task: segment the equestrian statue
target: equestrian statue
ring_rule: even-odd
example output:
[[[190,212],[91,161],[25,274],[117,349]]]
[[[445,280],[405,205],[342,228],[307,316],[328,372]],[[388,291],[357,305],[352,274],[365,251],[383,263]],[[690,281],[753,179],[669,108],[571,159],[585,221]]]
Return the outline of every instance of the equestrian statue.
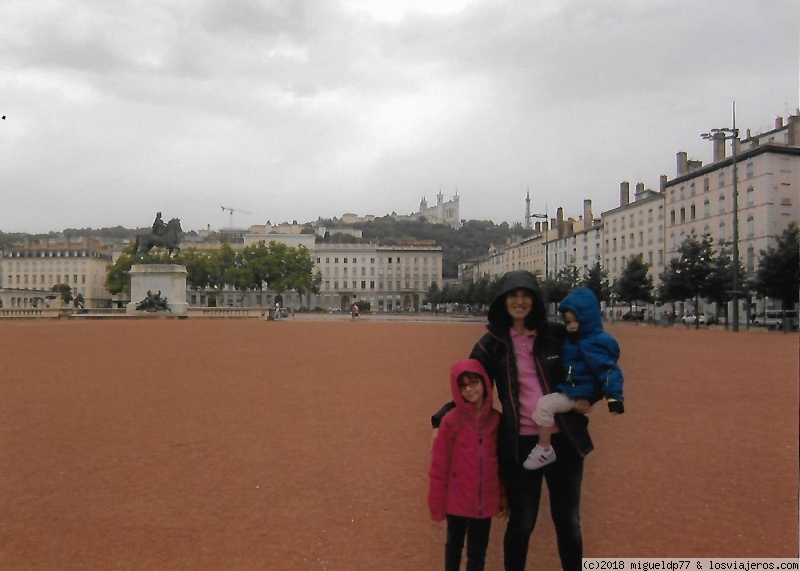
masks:
[[[161,212],[158,212],[152,226],[151,232],[137,235],[135,239],[133,251],[134,255],[141,250],[142,254],[147,254],[154,247],[161,247],[167,250],[168,257],[174,257],[173,252],[177,255],[180,251],[180,234],[182,230],[179,218],[174,218],[166,223],[161,219]]]

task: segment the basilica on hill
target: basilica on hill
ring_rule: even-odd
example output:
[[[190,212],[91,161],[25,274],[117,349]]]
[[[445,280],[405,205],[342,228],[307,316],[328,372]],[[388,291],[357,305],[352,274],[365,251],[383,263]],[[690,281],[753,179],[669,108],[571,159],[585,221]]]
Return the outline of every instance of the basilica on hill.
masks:
[[[391,215],[396,219],[410,219],[417,220],[423,216],[428,223],[439,224],[444,224],[457,229],[461,226],[459,199],[457,191],[451,200],[444,202],[444,196],[440,190],[436,196],[437,200],[436,205],[429,207],[425,196],[421,200],[418,212],[405,216],[398,215],[394,213]]]

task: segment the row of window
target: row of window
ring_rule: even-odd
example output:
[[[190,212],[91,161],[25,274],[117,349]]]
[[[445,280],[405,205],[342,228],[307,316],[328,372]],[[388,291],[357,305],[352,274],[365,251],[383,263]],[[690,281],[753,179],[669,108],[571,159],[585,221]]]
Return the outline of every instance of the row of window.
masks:
[[[8,275],[7,288],[16,285],[40,285],[49,287],[56,284],[78,284],[80,279],[81,284],[86,284],[86,274],[72,274],[72,281],[70,281],[70,276],[66,274],[62,275],[48,275],[46,281],[44,274],[39,275],[19,274],[14,275]]]
[[[341,271],[342,276],[348,277],[348,267],[332,266],[334,267],[324,266],[324,276],[329,277],[332,273],[334,277],[338,277]],[[369,276],[373,277],[377,275],[382,277],[385,273],[388,276],[392,276],[393,272],[392,268],[385,270],[379,267],[376,273],[376,267],[369,267]],[[414,266],[413,270],[406,266],[404,273],[399,269],[395,272],[398,276],[402,274],[409,278],[412,274],[417,278],[420,274],[420,268]],[[360,267],[360,274],[363,278],[367,276],[366,267]],[[351,276],[356,277],[358,274],[358,268],[352,268]],[[421,272],[425,275],[431,273],[427,268],[423,268]]]
[[[346,264],[350,263],[354,264],[358,263],[358,257],[342,257],[342,263]],[[387,264],[398,264],[402,262],[401,257],[389,257],[385,259]],[[422,264],[428,264],[429,258],[426,256],[422,258]],[[331,264],[331,257],[325,257],[325,264]],[[375,264],[376,258],[372,257],[368,259],[370,264]],[[413,264],[419,264],[419,257],[413,257]],[[412,263],[412,256],[407,256],[405,261],[408,263]],[[340,259],[339,257],[333,257],[334,262],[332,263],[338,264]],[[316,260],[317,265],[321,264],[322,257],[317,257]],[[433,258],[430,260],[434,267],[435,267],[437,259]],[[366,257],[361,257],[361,264],[366,264]],[[379,263],[383,263],[384,258],[378,258]]]
[[[626,227],[626,221],[625,223],[626,216],[619,216],[620,226],[620,230],[624,230]],[[653,210],[651,207],[647,212],[647,223],[653,223]],[[617,219],[612,217],[611,224],[611,232],[617,232]],[[663,205],[659,205],[658,210],[658,216],[657,220],[663,220],[663,215],[664,209]],[[635,227],[634,218],[635,214],[631,213],[627,217],[631,228]],[[643,227],[645,219],[643,215],[644,211],[639,211],[639,220],[638,225]]]
[[[111,255],[96,252],[81,250],[68,250],[64,251],[56,250],[14,250],[3,253],[3,257],[16,258],[41,258],[64,257],[85,257],[104,258],[111,259]]]
[[[683,223],[687,221],[687,212],[685,207],[680,207],[676,217],[676,212],[674,209],[670,211],[670,224],[675,225],[679,218],[679,222]],[[721,195],[718,200],[718,214],[723,214],[727,212],[727,199],[725,195]],[[753,188],[751,187],[746,190],[746,206],[754,206],[755,194]],[[703,204],[703,216],[707,217],[711,215],[711,207],[710,202],[707,198]],[[696,207],[692,203],[689,208],[689,220],[696,220]]]
[[[610,245],[608,240],[606,240],[605,247],[605,252],[608,253],[617,251],[617,238],[613,238]],[[644,245],[644,233],[639,231],[638,240],[636,247],[642,248]],[[653,229],[648,229],[647,245],[653,245]],[[630,248],[634,248],[635,235],[632,232],[629,236],[629,240],[627,243]],[[620,250],[626,250],[626,237],[622,236],[620,239]],[[664,241],[661,227],[659,227],[659,232],[656,241],[657,243],[661,243]]]
[[[652,266],[662,266],[664,262],[664,254],[663,249],[658,249],[656,261],[654,261],[654,256],[652,251],[646,252],[646,262]],[[611,268],[611,271],[616,272],[618,271],[618,260],[617,256],[612,258],[606,258],[606,268]],[[619,271],[624,270],[627,263],[627,258],[620,257]]]
[[[726,174],[725,170],[720,170],[718,174],[718,188],[724,188],[726,181]],[[754,166],[752,162],[746,164],[746,179],[751,179],[754,175]],[[703,179],[703,192],[709,192],[710,188],[709,178],[707,177]],[[696,193],[696,184],[693,180],[689,186],[689,196],[694,196]],[[686,187],[683,184],[679,189],[679,199],[684,199]],[[670,190],[670,202],[675,202],[675,189]]]
[[[745,267],[747,272],[754,272],[756,256],[754,247],[750,246],[746,249],[745,258]],[[610,259],[606,257],[606,268],[610,267],[615,273],[617,270],[617,258],[615,257]],[[658,250],[657,255],[658,253],[657,261],[655,265],[660,266],[664,264],[664,259],[663,250]],[[647,252],[647,258],[646,262],[652,266],[654,265],[653,252]],[[624,270],[629,258],[621,257],[620,260],[620,270]]]
[[[342,289],[347,290],[376,290],[376,281],[372,280],[367,281],[363,280],[344,281],[335,280],[332,282],[326,279],[323,283],[323,290],[338,290]],[[427,286],[420,286],[420,281],[407,281],[403,282],[399,280],[394,282],[386,281],[387,291],[398,291],[402,289],[407,290],[413,289],[416,290],[427,289]],[[384,281],[377,281],[377,290],[384,290]],[[400,286],[404,283],[405,287]]]

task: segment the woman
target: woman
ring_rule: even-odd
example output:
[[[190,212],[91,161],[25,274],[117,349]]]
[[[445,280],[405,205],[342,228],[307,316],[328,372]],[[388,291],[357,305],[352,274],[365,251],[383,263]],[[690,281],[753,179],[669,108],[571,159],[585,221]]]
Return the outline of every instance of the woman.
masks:
[[[587,428],[588,420],[584,415],[590,408],[589,400],[579,400],[574,411],[558,415],[551,442],[559,461],[538,470],[526,470],[522,464],[538,441],[538,429],[531,416],[540,397],[551,392],[564,376],[561,364],[561,351],[566,332],[563,324],[548,322],[535,276],[526,270],[506,273],[499,281],[489,310],[487,332],[474,347],[470,357],[481,362],[492,380],[502,406],[502,414],[498,438],[498,454],[501,476],[506,488],[509,517],[504,539],[504,561],[506,571],[524,571],[530,537],[536,524],[543,478],[548,485],[552,518],[555,526],[562,568],[566,571],[581,570],[582,540],[580,521],[580,498],[584,457],[593,449]],[[449,402],[432,419],[433,429],[453,406]]]

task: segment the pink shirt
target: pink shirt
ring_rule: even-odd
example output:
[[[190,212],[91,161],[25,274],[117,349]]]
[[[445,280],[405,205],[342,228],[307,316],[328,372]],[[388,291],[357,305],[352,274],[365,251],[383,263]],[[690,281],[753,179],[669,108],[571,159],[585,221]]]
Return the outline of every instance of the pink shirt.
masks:
[[[520,435],[538,435],[538,427],[531,418],[539,399],[543,394],[535,364],[533,353],[533,346],[536,336],[536,331],[525,334],[511,328],[510,333],[514,348],[519,379],[520,426]],[[558,428],[555,424],[552,432],[558,432]]]

